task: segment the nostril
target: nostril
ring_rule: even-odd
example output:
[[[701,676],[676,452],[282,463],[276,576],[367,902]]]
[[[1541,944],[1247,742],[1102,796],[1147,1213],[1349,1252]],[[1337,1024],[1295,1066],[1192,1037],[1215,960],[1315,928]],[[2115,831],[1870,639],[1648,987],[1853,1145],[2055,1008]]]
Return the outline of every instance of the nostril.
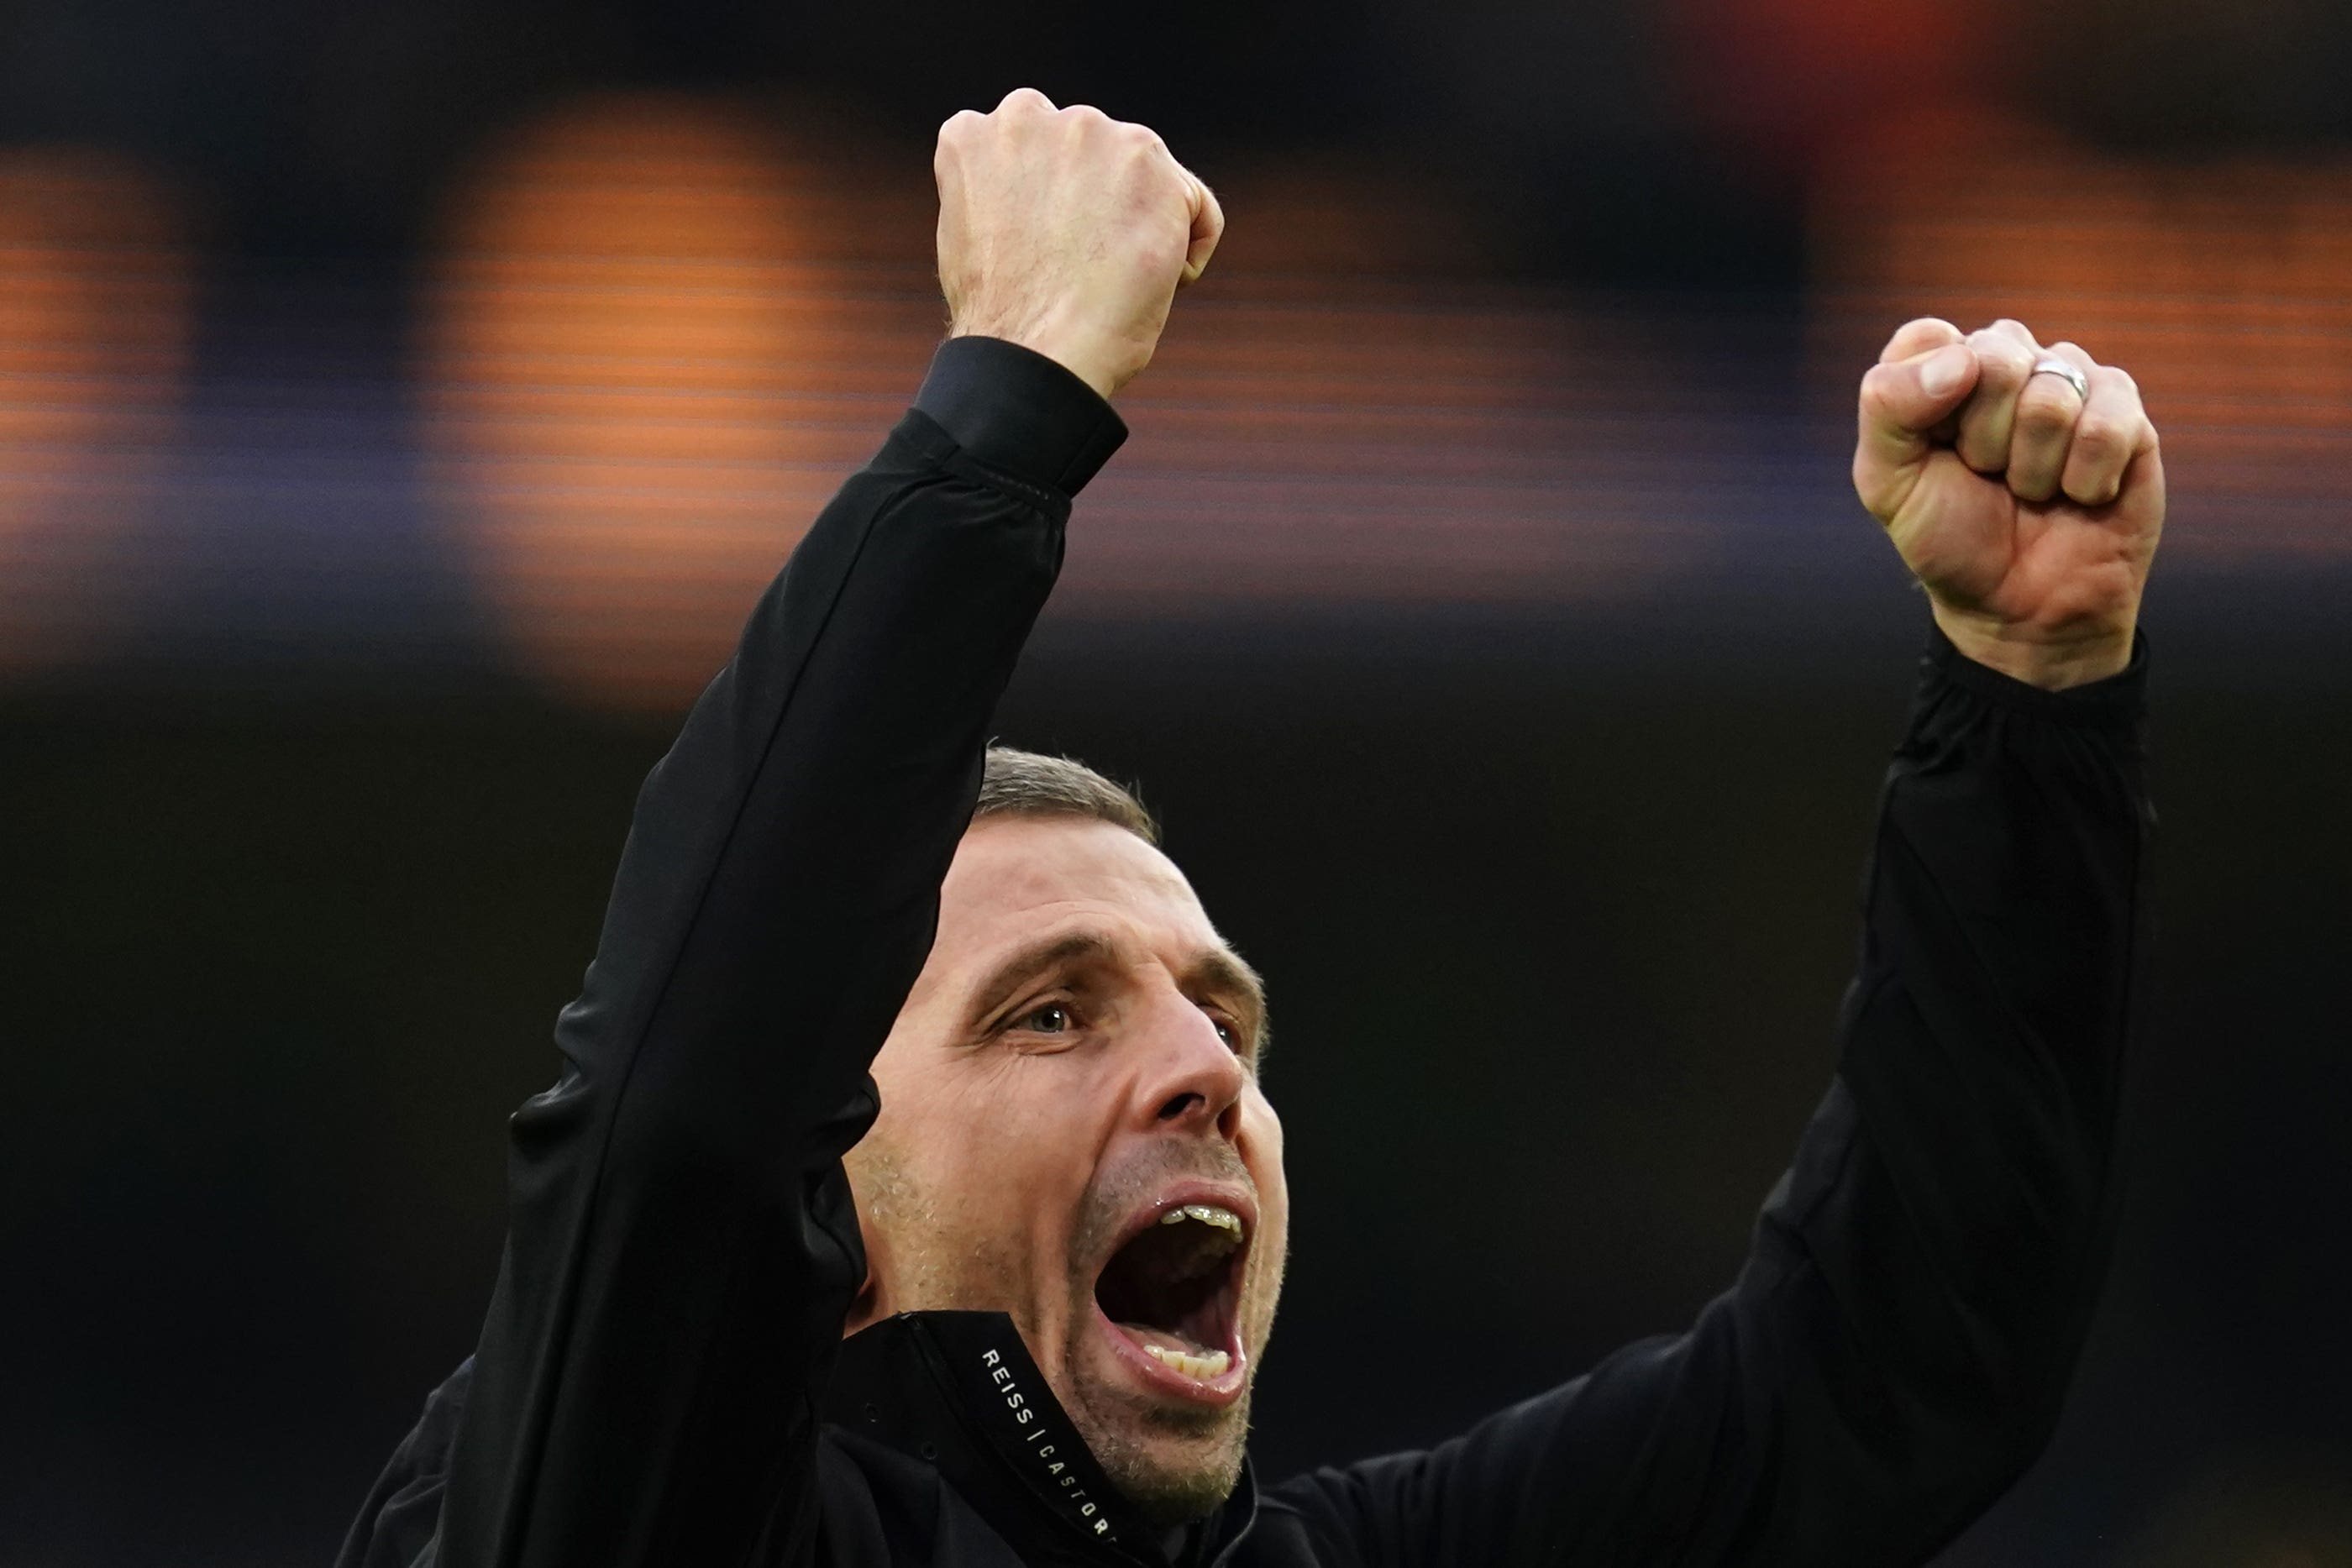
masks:
[[[1180,1119],[1196,1107],[1206,1103],[1205,1097],[1197,1092],[1187,1092],[1172,1097],[1161,1106],[1158,1113],[1160,1121],[1172,1121]]]

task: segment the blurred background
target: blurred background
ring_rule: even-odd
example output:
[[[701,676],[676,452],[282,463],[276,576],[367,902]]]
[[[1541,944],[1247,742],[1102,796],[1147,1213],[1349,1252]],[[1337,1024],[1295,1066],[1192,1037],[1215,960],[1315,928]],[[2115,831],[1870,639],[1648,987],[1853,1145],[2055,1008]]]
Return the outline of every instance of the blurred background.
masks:
[[[25,0],[0,27],[0,1566],[319,1563],[429,1388],[471,1346],[500,1242],[503,1116],[553,1075],[549,1028],[586,961],[636,782],[807,519],[911,395],[942,322],[930,270],[929,137],[942,117],[1024,83],[1151,123],[1224,196],[1231,237],[1123,407],[1135,436],[1079,507],[1065,580],[1003,717],[1003,735],[1139,779],[1213,914],[1273,981],[1297,1218],[1297,1265],[1260,1403],[1267,1472],[1423,1440],[1691,1314],[1734,1274],[1751,1218],[1825,1082],[1877,779],[1898,730],[1925,613],[1846,484],[1853,383],[1902,319],[2013,316],[2136,371],[2166,438],[2174,507],[2152,600],[2163,853],[2159,1002],[2130,1103],[2132,1176],[2110,1290],[2059,1438],[2031,1479],[1945,1557],[1954,1566],[2352,1563],[2352,1147],[2346,954],[2352,942],[2352,9],[2330,0],[1638,0],[938,5],[753,6],[716,0],[349,0],[338,5]]]

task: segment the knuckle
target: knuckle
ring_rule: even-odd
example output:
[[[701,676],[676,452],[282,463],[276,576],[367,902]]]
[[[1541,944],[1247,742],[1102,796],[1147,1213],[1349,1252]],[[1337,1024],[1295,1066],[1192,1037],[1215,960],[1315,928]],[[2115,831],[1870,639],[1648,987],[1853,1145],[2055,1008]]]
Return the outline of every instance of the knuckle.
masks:
[[[1984,330],[1971,336],[1969,346],[1979,358],[1981,374],[2006,387],[2021,383],[2029,372],[2032,356],[2024,347],[2007,336]]]
[[[1998,427],[1989,423],[1964,423],[1955,441],[1955,449],[1968,466],[1979,473],[1997,473],[2006,467],[2009,460],[2010,433],[2006,427]]]
[[[2052,394],[2030,392],[2020,399],[2014,420],[2020,432],[2029,438],[2044,440],[2063,434],[2074,422],[2072,410]]]
[[[2075,427],[2074,444],[2078,453],[2094,459],[2104,459],[2123,449],[2124,431],[2116,423],[2105,417],[2086,416]]]
[[[1961,334],[1950,322],[1933,317],[1920,317],[1906,321],[1890,335],[1879,356],[1882,362],[1903,359],[1960,340]]]
[[[1887,407],[1895,381],[1894,366],[1879,366],[1866,372],[1860,382],[1859,394],[1860,406],[1864,413],[1874,417],[1883,415]]]
[[[1878,467],[1871,461],[1865,449],[1858,447],[1849,467],[1851,481],[1867,506],[1875,510],[1874,500],[1879,476]]]

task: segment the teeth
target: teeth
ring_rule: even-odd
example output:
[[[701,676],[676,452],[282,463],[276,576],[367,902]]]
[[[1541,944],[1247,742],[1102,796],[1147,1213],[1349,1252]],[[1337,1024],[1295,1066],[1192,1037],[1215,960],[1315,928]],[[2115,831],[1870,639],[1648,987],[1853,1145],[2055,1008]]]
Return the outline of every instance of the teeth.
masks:
[[[1225,1230],[1237,1239],[1244,1234],[1243,1223],[1239,1217],[1222,1207],[1198,1204],[1186,1204],[1163,1214],[1159,1223],[1162,1225],[1173,1225],[1191,1219]]]
[[[1223,1375],[1231,1366],[1231,1355],[1223,1350],[1213,1351],[1205,1355],[1194,1355],[1146,1343],[1143,1347],[1149,1354],[1165,1364],[1196,1380],[1208,1381]]]

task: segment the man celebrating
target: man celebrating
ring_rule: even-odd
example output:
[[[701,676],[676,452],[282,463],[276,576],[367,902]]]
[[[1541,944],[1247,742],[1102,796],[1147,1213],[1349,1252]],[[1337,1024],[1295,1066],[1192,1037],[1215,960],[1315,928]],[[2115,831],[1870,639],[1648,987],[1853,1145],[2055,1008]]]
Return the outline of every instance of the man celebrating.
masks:
[[[1275,1315],[1288,1218],[1279,1124],[1256,1075],[1265,1000],[1127,793],[1076,763],[986,748],[992,710],[1058,569],[1069,502],[1124,438],[1106,399],[1149,363],[1176,289],[1206,265],[1223,221],[1214,200],[1150,131],[1024,91],[940,132],[939,263],[954,327],[908,415],[809,531],[642,793],[593,968],[558,1026],[564,1072],[514,1116],[508,1249],[477,1354],[433,1398],[355,1524],[341,1562],[369,1568],[767,1564],[1905,1564],[1932,1554],[2030,1463],[2051,1427],[2095,1294],[2113,1191],[2109,1152],[2133,988],[2147,817],[2139,778],[2137,611],[2164,507],[2157,442],[2128,377],[2007,321],[1967,337],[1940,320],[1906,325],[1863,382],[1855,484],[1929,595],[1935,630],[1879,818],[1837,1078],[1759,1223],[1747,1267],[1687,1334],[1639,1345],[1438,1447],[1258,1488],[1244,1458],[1250,1388]]]

